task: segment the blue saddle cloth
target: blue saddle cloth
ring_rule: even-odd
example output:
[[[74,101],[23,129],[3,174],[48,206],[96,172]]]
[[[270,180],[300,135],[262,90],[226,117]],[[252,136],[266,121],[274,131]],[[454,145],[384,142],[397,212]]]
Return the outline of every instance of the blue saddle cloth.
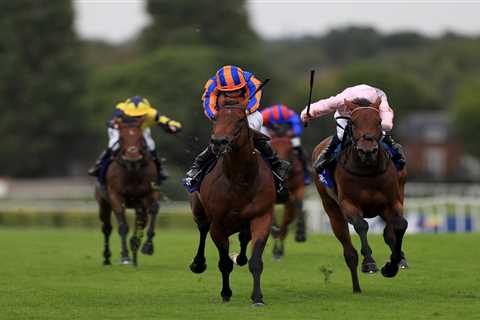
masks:
[[[335,166],[331,165],[322,171],[319,175],[319,180],[323,183],[325,187],[334,190],[336,189],[335,181],[334,180],[333,173]],[[397,154],[394,149],[387,144],[383,142],[382,143],[383,148],[389,153],[391,159],[394,159]],[[332,155],[333,163],[336,163],[336,159],[337,159],[343,149],[341,144],[339,144]],[[393,161],[397,171],[400,171],[401,166],[398,161]]]

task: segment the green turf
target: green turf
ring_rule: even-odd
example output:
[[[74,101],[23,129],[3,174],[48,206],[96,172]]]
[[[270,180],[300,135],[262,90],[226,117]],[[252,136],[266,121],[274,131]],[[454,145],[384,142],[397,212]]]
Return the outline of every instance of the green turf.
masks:
[[[235,267],[231,277],[233,295],[231,303],[223,304],[219,295],[221,278],[217,268],[217,253],[209,238],[207,252],[208,268],[203,275],[192,274],[188,268],[197,244],[197,233],[184,230],[159,231],[156,240],[156,254],[152,257],[141,256],[139,269],[117,265],[102,267],[100,258],[102,237],[100,232],[65,229],[0,229],[0,319],[228,319],[480,319],[480,234],[452,235],[407,235],[404,249],[412,266],[410,270],[402,271],[395,279],[385,279],[380,274],[359,276],[364,294],[352,295],[350,276],[344,263],[340,246],[332,236],[311,236],[304,245],[288,241],[285,258],[279,262],[272,260],[270,243],[264,256],[265,266],[262,281],[263,291],[267,307],[254,309],[250,304],[251,276],[247,267]],[[379,236],[369,236],[376,260],[382,265],[388,256],[387,247]],[[118,236],[114,233],[112,243],[115,263],[118,259]],[[329,279],[325,280],[325,269],[334,270]],[[238,251],[236,238],[232,243],[232,251]]]

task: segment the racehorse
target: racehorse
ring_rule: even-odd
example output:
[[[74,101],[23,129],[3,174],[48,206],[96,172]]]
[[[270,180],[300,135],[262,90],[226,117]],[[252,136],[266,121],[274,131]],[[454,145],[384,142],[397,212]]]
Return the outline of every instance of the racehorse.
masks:
[[[295,153],[291,140],[291,136],[289,136],[287,131],[282,128],[278,128],[270,132],[272,137],[272,146],[277,153],[280,159],[289,161],[291,164],[291,169],[287,181],[287,185],[289,192],[289,196],[287,200],[284,204],[284,210],[283,219],[279,228],[274,220],[272,235],[275,239],[273,251],[274,258],[279,259],[284,255],[284,241],[287,235],[289,225],[297,218],[297,226],[295,238],[296,242],[303,242],[306,240],[305,229],[305,219],[303,210],[304,188],[304,177],[303,164]]]
[[[211,137],[211,146],[219,158],[213,169],[205,177],[198,192],[190,194],[190,201],[194,218],[200,234],[199,247],[190,268],[195,273],[201,273],[206,270],[205,257],[205,242],[208,231],[219,252],[219,269],[222,274],[222,285],[221,296],[224,302],[228,302],[233,294],[228,280],[235,261],[237,265],[242,266],[248,262],[250,271],[253,277],[253,290],[251,296],[254,306],[260,306],[264,304],[260,283],[260,279],[263,268],[262,256],[271,228],[276,192],[272,172],[258,151],[254,149],[253,139],[254,135],[259,133],[250,129],[244,107],[236,105],[228,105],[220,108],[217,114]],[[240,253],[236,258],[229,258],[229,236],[239,231]],[[246,255],[246,249],[249,241],[252,241],[252,253],[249,261]]]
[[[142,248],[142,254],[153,255],[153,238],[155,234],[154,229],[159,206],[158,205],[160,194],[154,187],[154,183],[157,179],[157,169],[147,149],[142,130],[143,119],[127,118],[123,121],[115,121],[119,131],[119,149],[116,153],[112,162],[109,166],[106,173],[106,190],[97,184],[96,191],[96,198],[99,205],[100,220],[103,224],[102,229],[104,240],[103,265],[110,265],[111,252],[109,246],[109,238],[112,230],[111,219],[111,211],[115,213],[119,226],[119,234],[121,238],[121,264],[130,264],[127,242],[127,236],[129,229],[125,212],[126,208],[135,209],[135,225],[134,232],[130,240],[130,247],[133,258],[133,265],[137,267],[137,253],[143,238],[144,229],[147,223],[149,213],[151,218],[147,232],[147,239]]]
[[[368,224],[364,218],[372,218],[378,215],[385,221],[384,240],[391,250],[390,261],[385,264],[381,270],[382,275],[389,278],[394,277],[399,269],[399,265],[407,265],[402,249],[402,240],[408,224],[403,215],[404,187],[407,173],[405,168],[398,172],[385,149],[381,146],[382,131],[379,111],[380,99],[367,106],[361,106],[345,100],[346,105],[351,112],[348,129],[351,142],[340,154],[333,172],[333,176],[336,187],[336,192],[324,185],[316,174],[315,183],[322,200],[325,211],[329,217],[334,234],[341,243],[343,247],[346,263],[350,270],[354,293],[361,293],[357,272],[358,254],[352,244],[348,227],[348,222],[353,225],[361,240],[361,252],[364,257],[362,264],[362,272],[371,273],[378,271],[372,252],[367,240]],[[312,158],[316,160],[331,138],[326,138],[314,150]]]

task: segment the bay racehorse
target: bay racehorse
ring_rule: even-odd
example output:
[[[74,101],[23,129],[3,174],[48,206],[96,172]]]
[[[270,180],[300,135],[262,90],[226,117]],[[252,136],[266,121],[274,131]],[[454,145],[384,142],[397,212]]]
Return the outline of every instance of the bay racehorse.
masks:
[[[402,240],[408,224],[403,215],[404,193],[404,188],[406,176],[406,168],[398,172],[388,153],[381,144],[382,135],[381,122],[379,111],[380,99],[368,106],[360,106],[348,101],[344,101],[351,112],[347,133],[352,142],[340,153],[333,174],[336,188],[336,192],[324,185],[316,174],[315,183],[323,203],[324,208],[330,220],[334,234],[343,246],[344,256],[351,273],[353,290],[356,294],[361,292],[357,273],[358,255],[352,244],[348,227],[348,223],[352,224],[361,239],[361,252],[364,257],[362,264],[362,272],[372,273],[378,270],[367,240],[368,222],[363,218],[372,218],[378,215],[385,221],[384,240],[391,250],[390,261],[385,264],[381,270],[382,275],[389,278],[394,277],[399,269],[399,264],[406,263],[402,248]],[[312,158],[316,160],[331,138],[327,138],[315,148]]]
[[[122,121],[116,121],[115,125],[119,131],[119,148],[106,172],[106,189],[97,184],[96,191],[96,198],[99,205],[100,218],[103,224],[102,229],[104,236],[104,265],[110,265],[111,252],[109,246],[109,238],[112,230],[111,213],[113,211],[117,219],[119,227],[119,234],[121,238],[121,264],[130,264],[127,242],[127,235],[129,231],[126,215],[126,208],[131,208],[135,210],[135,221],[134,232],[130,240],[130,247],[133,258],[133,264],[137,266],[137,253],[143,238],[144,229],[149,219],[150,221],[147,233],[147,238],[142,248],[142,253],[149,255],[153,254],[153,238],[155,234],[154,230],[160,195],[154,184],[157,180],[157,169],[148,152],[142,129],[143,119],[126,118]]]
[[[273,250],[274,258],[279,259],[284,255],[284,241],[288,232],[288,226],[297,218],[297,225],[295,239],[298,242],[303,242],[306,240],[305,219],[303,208],[304,190],[304,174],[303,165],[293,148],[291,137],[286,130],[279,129],[270,131],[272,138],[272,147],[277,153],[280,159],[289,161],[291,165],[291,169],[287,181],[287,185],[289,192],[289,196],[284,205],[284,211],[282,221],[279,228],[274,220],[274,224],[272,234],[275,240]]]
[[[190,194],[190,199],[193,215],[200,234],[200,240],[198,249],[190,268],[195,273],[201,273],[206,269],[205,256],[205,240],[209,230],[212,239],[217,247],[219,255],[218,267],[222,275],[222,285],[221,296],[224,302],[231,300],[232,292],[229,282],[229,276],[233,268],[234,263],[229,256],[229,236],[239,231],[240,251],[238,256],[232,259],[240,266],[249,263],[249,269],[253,277],[253,290],[251,296],[254,306],[263,306],[263,297],[260,283],[260,279],[263,268],[262,256],[271,228],[276,192],[272,172],[253,145],[253,135],[258,133],[250,129],[244,107],[234,105],[221,107],[217,113],[211,138],[211,146],[219,158],[211,172],[207,174],[202,183],[199,192]],[[249,240],[253,244],[252,252],[249,262],[246,256],[246,251]]]

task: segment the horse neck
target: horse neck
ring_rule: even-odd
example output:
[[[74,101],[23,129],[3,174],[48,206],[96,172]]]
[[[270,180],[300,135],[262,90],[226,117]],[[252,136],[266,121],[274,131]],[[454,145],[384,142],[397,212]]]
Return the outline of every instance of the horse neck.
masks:
[[[350,173],[354,175],[367,176],[372,176],[380,174],[386,171],[388,167],[389,163],[389,159],[386,152],[383,148],[380,148],[376,163],[372,165],[363,165],[362,161],[358,155],[355,151],[353,146],[349,146],[340,158],[340,161],[343,165],[346,170]]]
[[[226,176],[231,182],[240,187],[250,187],[258,175],[258,164],[255,149],[253,143],[253,135],[250,134],[248,138],[249,140],[245,142],[238,148],[234,149],[224,156],[223,163],[223,169]]]

